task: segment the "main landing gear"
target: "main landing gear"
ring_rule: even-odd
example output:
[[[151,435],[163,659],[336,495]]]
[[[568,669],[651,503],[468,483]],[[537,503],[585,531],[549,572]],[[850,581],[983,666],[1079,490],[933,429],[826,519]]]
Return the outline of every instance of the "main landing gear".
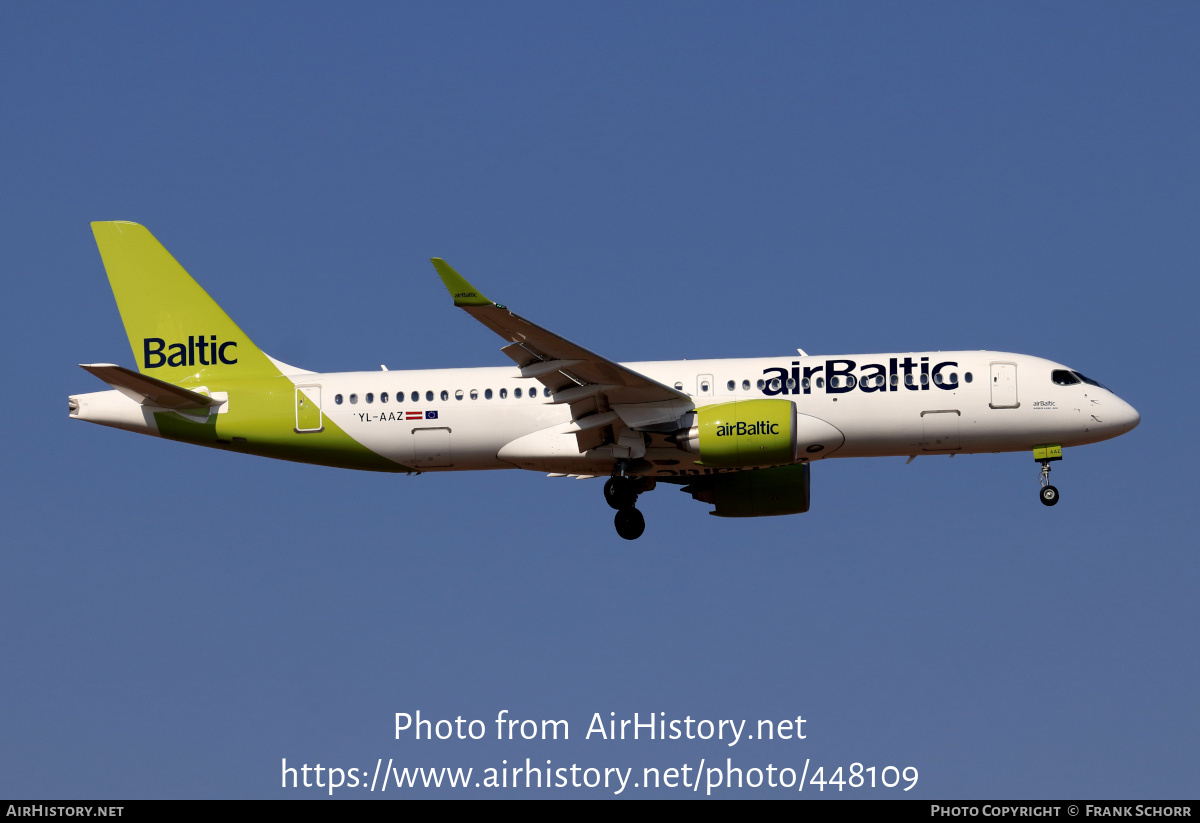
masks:
[[[645,529],[645,519],[641,512],[635,507],[639,494],[652,488],[652,480],[649,486],[641,479],[618,474],[611,477],[604,485],[604,496],[606,501],[612,508],[617,510],[614,520],[614,525],[619,536],[627,540],[635,540],[643,534]]]
[[[1051,462],[1062,459],[1060,446],[1035,447],[1034,452],[1035,460],[1041,464],[1040,483],[1041,487],[1039,495],[1043,505],[1048,506],[1056,505],[1060,497],[1058,490],[1055,486],[1049,484],[1049,477],[1051,469]]]
[[[645,519],[641,512],[632,505],[618,510],[614,518],[614,524],[619,536],[627,540],[635,540],[643,534],[645,529]]]

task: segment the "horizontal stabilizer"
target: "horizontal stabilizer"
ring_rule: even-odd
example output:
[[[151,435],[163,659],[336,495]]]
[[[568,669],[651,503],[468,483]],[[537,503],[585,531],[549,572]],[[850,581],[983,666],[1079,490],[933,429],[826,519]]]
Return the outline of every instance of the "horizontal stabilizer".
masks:
[[[200,409],[218,405],[223,401],[153,378],[114,364],[80,364],[83,369],[94,375],[118,391],[145,406],[153,406],[176,410]]]

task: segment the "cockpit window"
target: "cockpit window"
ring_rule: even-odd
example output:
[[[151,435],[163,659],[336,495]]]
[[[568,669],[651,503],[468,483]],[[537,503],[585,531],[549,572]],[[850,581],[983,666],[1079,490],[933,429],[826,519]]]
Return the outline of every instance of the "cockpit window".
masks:
[[[1104,389],[1108,391],[1107,387],[1094,380],[1087,377],[1076,371],[1072,373],[1086,384],[1095,386]]]
[[[1079,384],[1080,380],[1068,370],[1054,370],[1052,373],[1052,382],[1057,385],[1063,386]]]

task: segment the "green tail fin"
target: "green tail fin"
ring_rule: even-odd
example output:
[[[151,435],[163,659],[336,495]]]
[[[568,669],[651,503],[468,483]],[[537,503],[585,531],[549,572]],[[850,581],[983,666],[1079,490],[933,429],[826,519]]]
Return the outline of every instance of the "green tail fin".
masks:
[[[277,368],[166,250],[143,225],[121,221],[92,222],[91,226],[140,372],[171,383],[203,383],[206,377],[258,377],[279,375]]]

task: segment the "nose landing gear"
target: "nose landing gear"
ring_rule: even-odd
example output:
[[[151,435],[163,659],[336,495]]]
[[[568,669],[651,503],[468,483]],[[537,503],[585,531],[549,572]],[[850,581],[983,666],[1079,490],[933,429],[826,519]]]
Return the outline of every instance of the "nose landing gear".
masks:
[[[1034,447],[1034,459],[1041,464],[1040,483],[1041,487],[1039,495],[1042,504],[1046,506],[1055,506],[1059,500],[1060,496],[1056,487],[1049,484],[1049,477],[1051,469],[1051,462],[1062,459],[1062,453],[1061,446],[1054,445],[1050,446]]]
[[[652,480],[648,481],[615,473],[604,485],[604,498],[612,508],[617,510],[614,520],[616,531],[621,538],[628,540],[635,540],[643,534],[645,529],[645,518],[635,506],[640,493],[651,490],[654,484]]]

